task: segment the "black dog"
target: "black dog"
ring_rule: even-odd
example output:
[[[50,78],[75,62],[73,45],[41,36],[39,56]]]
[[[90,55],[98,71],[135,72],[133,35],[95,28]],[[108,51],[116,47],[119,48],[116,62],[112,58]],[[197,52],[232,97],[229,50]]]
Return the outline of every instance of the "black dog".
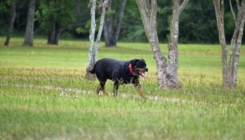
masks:
[[[127,84],[132,83],[135,87],[140,95],[144,98],[146,98],[142,90],[141,91],[141,86],[139,82],[139,76],[145,77],[145,72],[149,71],[148,70],[144,59],[135,59],[128,61],[122,61],[109,58],[99,59],[95,64],[94,67],[90,72],[90,73],[95,74],[100,83],[99,87],[97,89],[97,93],[98,95],[101,90],[104,94],[108,95],[105,91],[105,86],[107,79],[114,81],[114,87],[113,92],[116,97],[118,89],[118,88],[120,84]]]

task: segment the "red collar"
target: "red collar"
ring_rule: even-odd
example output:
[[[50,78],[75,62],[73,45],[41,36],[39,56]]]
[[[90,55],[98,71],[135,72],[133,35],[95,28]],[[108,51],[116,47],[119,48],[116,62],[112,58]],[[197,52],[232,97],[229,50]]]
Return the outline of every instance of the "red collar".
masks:
[[[130,62],[129,67],[129,69],[132,75],[136,75],[135,74],[132,68],[132,64]]]

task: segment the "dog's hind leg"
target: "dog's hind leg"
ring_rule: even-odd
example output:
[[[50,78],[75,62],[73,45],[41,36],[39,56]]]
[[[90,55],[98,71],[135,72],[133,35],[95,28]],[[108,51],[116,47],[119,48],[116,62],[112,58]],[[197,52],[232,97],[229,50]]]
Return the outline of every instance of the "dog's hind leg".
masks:
[[[99,93],[102,89],[100,84],[97,88],[96,92],[99,96]]]
[[[106,79],[102,81],[100,81],[100,84],[97,89],[97,93],[98,95],[101,90],[103,92],[103,94],[108,95],[106,91],[105,90],[105,86],[107,79]]]

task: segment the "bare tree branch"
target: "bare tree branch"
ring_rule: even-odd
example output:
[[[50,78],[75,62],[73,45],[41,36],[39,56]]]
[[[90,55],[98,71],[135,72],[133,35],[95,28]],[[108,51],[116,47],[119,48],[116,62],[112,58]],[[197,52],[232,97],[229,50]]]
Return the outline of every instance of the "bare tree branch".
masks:
[[[179,9],[180,13],[183,11],[189,1],[190,0],[184,0],[180,6]]]
[[[104,0],[104,3],[102,5],[102,11],[100,21],[99,31],[98,32],[96,42],[94,51],[95,51],[94,55],[95,53],[95,61],[97,58],[98,50],[100,41],[103,28],[105,16],[106,8],[108,4],[108,0]]]
[[[224,14],[224,2],[225,1],[221,0],[222,1],[218,0],[214,2],[217,2],[215,4],[217,5],[218,9],[219,16],[220,15]]]
[[[152,10],[150,5],[150,1],[148,0],[143,0],[146,2],[144,2],[146,7],[145,7],[147,14],[149,20],[151,15],[151,10]]]
[[[236,16],[234,12],[233,7],[231,1],[232,0],[229,0],[230,7],[233,17],[235,25],[236,26],[237,26],[236,21]]]
[[[147,25],[143,27],[147,28],[144,30],[148,33],[145,34],[148,36],[149,29],[148,26],[148,19],[149,21],[147,14],[148,11],[146,10],[146,6],[144,1],[142,0],[136,0],[138,6],[140,11],[142,12],[140,12],[142,20],[144,25]],[[146,18],[143,18],[144,17]]]
[[[104,3],[102,5],[102,11],[101,15],[100,22],[99,30],[97,36],[96,41],[94,44],[95,29],[96,27],[95,18],[96,0],[90,0],[91,14],[91,27],[89,39],[90,39],[90,43],[88,57],[88,65],[86,69],[85,79],[95,79],[95,76],[89,72],[93,67],[96,61],[98,53],[98,49],[102,32],[104,24],[105,15],[106,7],[107,9],[108,0],[104,0]]]

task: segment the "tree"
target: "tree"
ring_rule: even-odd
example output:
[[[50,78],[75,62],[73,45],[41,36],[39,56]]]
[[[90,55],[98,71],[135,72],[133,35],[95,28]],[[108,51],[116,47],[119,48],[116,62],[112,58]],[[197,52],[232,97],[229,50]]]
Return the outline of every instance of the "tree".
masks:
[[[232,3],[231,0],[229,0],[231,11],[234,19],[235,27],[233,35],[231,40],[230,61],[228,65],[227,58],[227,48],[225,36],[224,21],[224,0],[213,0],[216,16],[218,31],[219,35],[219,39],[221,47],[222,68],[223,86],[224,87],[235,88],[237,85],[237,72],[241,45],[243,34],[245,18],[245,0],[236,0],[236,5],[237,17],[233,9]]]
[[[153,0],[149,1],[145,0],[136,0],[141,16],[145,30],[146,34],[151,45],[155,60],[157,68],[158,80],[159,87],[166,88],[180,88],[181,86],[180,82],[179,82],[177,74],[178,58],[178,46],[179,26],[179,22],[178,22],[180,14],[181,13],[188,2],[188,0],[184,0],[180,6],[180,0],[173,0],[173,5],[174,3],[172,16],[171,27],[170,40],[168,45],[169,51],[169,62],[167,65],[167,60],[162,53],[159,46],[159,42],[156,29],[156,24],[157,4],[157,0]]]
[[[216,30],[217,25],[215,17],[215,12],[213,6],[213,2],[208,0],[203,1],[197,0],[192,0],[188,2],[188,4],[185,9],[181,14],[179,21],[179,25],[180,23],[181,27],[179,30],[179,34],[180,34],[179,38],[179,42],[184,43],[209,43],[207,44],[214,43],[218,43],[218,32],[215,32]],[[228,19],[227,17],[227,22],[231,22],[229,21],[233,19],[229,17]],[[226,32],[229,34],[230,36],[230,32]],[[225,7],[226,9],[230,7]],[[161,15],[159,14],[162,18],[162,13]],[[161,19],[164,20],[166,19]]]
[[[8,46],[10,40],[13,30],[14,23],[16,14],[16,10],[15,12],[16,8],[16,0],[13,0],[11,6],[11,13],[9,22],[9,26],[7,27],[9,27],[6,39],[4,45],[7,46]]]
[[[72,12],[72,10],[74,7],[74,0],[68,0],[70,1],[64,0],[41,0],[39,9],[36,13],[37,19],[40,23],[42,29],[47,33],[48,39],[48,44],[53,44],[57,45],[61,34],[62,32],[63,31],[71,26],[74,20],[74,16]]]
[[[117,42],[119,37],[121,26],[122,19],[124,14],[124,10],[126,3],[127,0],[122,0],[120,7],[119,14],[117,20],[115,20],[115,13],[117,13],[116,10],[112,10],[112,1],[114,0],[109,0],[108,7],[109,5],[109,9],[107,13],[105,22],[104,27],[104,36],[106,47],[116,47]]]
[[[23,46],[33,46],[33,36],[34,24],[35,6],[36,0],[30,0],[29,3],[28,17],[27,22],[26,28],[25,37],[24,41]]]
[[[90,10],[87,6],[88,6],[89,0],[75,0],[76,4],[75,4],[76,6],[73,11],[75,19],[75,21],[72,25],[72,28],[68,29],[69,33],[71,33],[74,37],[85,38],[83,37],[87,38],[89,35],[90,31],[91,17],[89,16]]]
[[[182,4],[180,4],[180,1],[182,0],[173,0],[172,18],[171,22],[170,31],[170,40],[168,44],[169,53],[168,57],[169,63],[169,65],[173,71],[176,78],[176,84],[179,85],[178,78],[177,68],[178,64],[178,47],[179,29],[179,18],[181,13],[185,7],[189,0],[183,0]]]
[[[88,58],[88,65],[86,69],[85,79],[94,79],[95,77],[94,75],[89,72],[94,66],[97,58],[99,45],[102,32],[104,23],[106,9],[108,2],[108,0],[104,0],[104,2],[99,4],[103,4],[98,7],[102,7],[102,11],[100,19],[100,23],[99,30],[97,36],[96,42],[94,43],[95,30],[96,28],[95,18],[96,0],[90,0],[90,2],[89,6],[91,9],[91,28],[90,37],[89,35],[90,42]]]

